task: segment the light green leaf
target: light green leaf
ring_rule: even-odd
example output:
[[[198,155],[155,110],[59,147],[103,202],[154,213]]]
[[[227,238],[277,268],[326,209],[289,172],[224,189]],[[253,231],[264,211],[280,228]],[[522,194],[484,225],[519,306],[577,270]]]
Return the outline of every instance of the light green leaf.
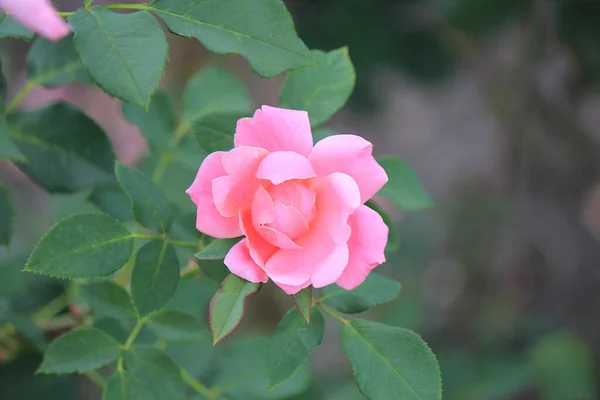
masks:
[[[376,273],[371,272],[363,283],[353,290],[349,291],[342,288],[334,284],[323,288],[322,296],[319,301],[332,306],[341,312],[349,314],[358,313],[362,312],[374,306],[392,301],[398,296],[401,288],[400,284],[390,279]]]
[[[406,329],[389,326],[379,323],[356,319],[343,326],[342,344],[344,352],[352,364],[355,377],[360,390],[369,400],[442,400],[441,378],[438,365],[435,356],[424,341],[415,333]]]
[[[152,96],[148,110],[131,103],[123,102],[122,107],[122,111],[126,119],[139,127],[142,133],[155,148],[162,149],[166,148],[173,135],[175,128],[175,111],[173,102],[169,94],[161,90],[157,90]]]
[[[100,282],[96,282],[80,285],[81,297],[95,310],[96,314],[117,319],[131,319],[135,318],[135,313],[128,293],[123,287],[113,281],[104,281]]]
[[[3,12],[0,12],[0,39],[9,38],[14,38],[19,39],[30,40],[34,38],[34,33],[21,25],[15,21],[12,17],[8,16]]]
[[[8,246],[10,243],[13,231],[14,221],[15,216],[14,212],[13,201],[9,190],[4,186],[0,182],[0,215],[2,216],[0,219],[0,246]]]
[[[253,106],[249,96],[248,91],[244,84],[224,70],[214,67],[209,67],[202,70],[192,78],[188,83],[183,96],[182,124],[186,126],[192,127],[194,123],[202,118],[217,112],[221,113],[226,112],[242,114],[250,112]]]
[[[296,307],[300,314],[307,324],[310,324],[310,318],[312,306],[313,299],[312,298],[312,286],[310,286],[298,292],[297,294],[293,295],[293,299]]]
[[[267,367],[269,375],[269,386],[274,387],[291,377],[296,371],[305,361],[316,347],[320,345],[324,334],[325,324],[323,317],[320,311],[316,308],[311,311],[311,322],[308,326],[300,313],[295,309],[291,309],[281,320],[278,324],[271,341],[267,355]]]
[[[161,241],[152,241],[145,244],[137,253],[131,279],[131,290],[134,303],[139,316],[144,317],[160,309],[169,301],[176,291],[180,275],[180,270],[176,252],[173,246]]]
[[[234,147],[233,138],[235,133],[238,120],[248,115],[244,113],[218,112],[206,116],[199,119],[194,123],[193,128],[194,135],[202,149],[208,153],[219,151],[228,151]]]
[[[182,379],[179,368],[167,354],[160,350],[149,346],[136,346],[124,354],[124,365],[127,371],[131,372],[142,381],[150,391],[152,391],[156,398],[162,400],[180,400],[186,398],[186,387]]]
[[[130,197],[127,194],[119,185],[115,183],[95,187],[90,193],[87,200],[96,206],[100,210],[113,217],[124,222],[134,221]]]
[[[114,181],[114,155],[111,144],[104,132],[97,124],[80,110],[65,103],[57,103],[32,110],[15,113],[8,116],[9,129],[13,140],[29,162],[19,164],[20,168],[35,181],[50,192],[69,193],[88,188],[95,185]]]
[[[400,210],[408,212],[424,209],[431,207],[433,203],[429,195],[422,186],[418,177],[412,168],[403,161],[395,157],[385,157],[377,160],[387,173],[389,180],[387,184],[379,191],[379,195],[390,198]]]
[[[167,198],[163,192],[147,175],[136,169],[117,163],[115,171],[120,184],[130,197],[133,205],[133,211],[136,221],[146,228],[166,233],[170,230],[173,220],[173,209]]]
[[[72,35],[56,42],[41,38],[36,39],[31,48],[27,56],[27,60],[28,76],[30,83],[41,85],[51,88],[74,82],[89,83],[90,79],[75,49]]]
[[[385,248],[385,252],[392,251],[397,251],[399,247],[399,236],[394,222],[388,214],[371,199],[364,204],[368,207],[372,209],[378,213],[382,218],[389,230],[388,237],[388,241]]]
[[[158,400],[148,388],[145,382],[141,380],[132,373],[125,371],[116,371],[107,381],[103,394],[102,400]]]
[[[75,44],[82,61],[92,78],[105,92],[124,100],[145,107],[149,104],[151,95],[156,89],[163,74],[168,54],[168,45],[160,24],[148,12],[144,11],[126,14],[113,12],[103,7],[93,7],[89,9],[81,8],[67,19],[75,34]]]
[[[223,282],[221,286],[211,301],[209,311],[209,321],[214,343],[217,343],[223,339],[239,326],[244,314],[246,297],[256,293],[260,289],[260,284],[252,283],[241,279],[234,275],[230,275]]]
[[[347,48],[341,48],[327,53],[317,50],[312,52],[314,59],[318,61],[317,65],[301,68],[292,72],[287,76],[279,96],[281,107],[299,110],[304,110],[308,112],[312,127],[318,126],[325,122],[346,103],[352,92],[356,78],[354,68],[349,56]]]
[[[228,252],[234,245],[240,241],[240,238],[235,238],[231,239],[214,239],[211,243],[204,247],[194,256],[200,260],[217,260],[224,259]]]
[[[93,370],[108,364],[116,360],[119,355],[120,349],[120,343],[110,336],[100,330],[93,328],[81,328],[66,333],[60,336],[50,344],[44,355],[44,360],[38,371],[42,373],[54,373],[59,374],[88,371]]]
[[[247,0],[243,1],[201,0],[182,1],[176,0],[154,0],[148,8],[158,14],[172,32],[181,36],[198,38],[209,51],[219,54],[237,53],[245,57],[256,72],[263,77],[272,77],[285,71],[314,63],[309,50],[296,34],[292,18],[281,0]]]
[[[177,341],[186,340],[197,340],[207,335],[206,326],[197,318],[187,314],[178,311],[164,310],[152,316],[149,321],[149,326],[161,339]]]
[[[121,268],[129,259],[133,250],[134,241],[132,236],[121,223],[103,214],[77,214],[62,220],[52,227],[35,247],[24,270],[61,278],[87,278],[107,276]]]

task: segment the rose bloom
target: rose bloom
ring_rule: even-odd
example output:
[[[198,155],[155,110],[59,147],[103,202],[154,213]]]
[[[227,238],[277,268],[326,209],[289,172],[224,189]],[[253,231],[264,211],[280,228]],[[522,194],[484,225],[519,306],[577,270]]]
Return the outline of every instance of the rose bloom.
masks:
[[[49,0],[0,0],[0,8],[17,21],[24,26],[46,38],[55,41],[56,41],[70,34],[70,30],[65,20],[58,15]]]
[[[293,294],[310,285],[319,288],[335,283],[344,288],[350,290],[361,284],[374,268],[385,261],[384,251],[388,236],[388,228],[378,213],[364,205],[388,180],[386,173],[372,155],[372,144],[359,136],[351,135],[334,135],[320,141],[314,146],[307,112],[264,106],[251,117],[238,120],[234,141],[235,148],[228,152],[213,152],[203,161],[193,183],[187,192],[197,207],[197,230],[217,238],[245,237],[230,250],[224,261],[231,273],[254,283],[272,280],[288,294]]]

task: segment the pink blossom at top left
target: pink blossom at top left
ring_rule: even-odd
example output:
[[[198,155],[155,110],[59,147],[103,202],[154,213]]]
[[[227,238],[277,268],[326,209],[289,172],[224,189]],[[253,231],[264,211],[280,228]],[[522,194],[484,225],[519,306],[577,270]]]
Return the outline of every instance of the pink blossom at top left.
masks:
[[[58,15],[49,0],[0,0],[0,9],[4,11],[25,27],[50,40],[57,41],[70,34],[70,29],[65,20]]]

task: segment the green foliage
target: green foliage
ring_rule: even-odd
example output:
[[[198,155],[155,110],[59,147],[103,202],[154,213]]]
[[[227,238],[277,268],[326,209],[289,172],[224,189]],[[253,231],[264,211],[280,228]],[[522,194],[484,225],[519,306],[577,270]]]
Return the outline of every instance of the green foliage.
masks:
[[[8,121],[11,137],[28,161],[17,165],[31,178],[48,191],[59,193],[70,193],[88,188],[92,186],[113,181],[114,157],[111,145],[103,130],[80,110],[65,103],[58,103],[31,110],[8,115]]]
[[[129,259],[133,250],[134,241],[131,235],[121,223],[104,214],[77,214],[62,220],[49,230],[34,249],[24,270],[62,278],[87,278],[107,276],[121,268]]]
[[[168,53],[168,45],[160,25],[150,13],[144,11],[127,14],[119,14],[102,7],[82,8],[68,18],[69,23],[75,34],[75,45],[85,67],[95,82],[108,93],[129,102],[145,107],[149,104],[151,95],[156,89],[163,74]]]
[[[7,159],[13,161],[22,161],[24,160],[23,156],[19,150],[10,137],[9,129],[4,111],[0,105],[0,160]]]
[[[442,396],[441,380],[438,366],[434,355],[424,341],[415,333],[405,329],[388,326],[384,324],[356,319],[344,325],[342,341],[343,350],[353,366],[353,372],[360,390],[369,400],[441,400]]]
[[[399,249],[399,245],[400,241],[397,229],[395,223],[386,211],[384,210],[373,201],[370,200],[365,203],[365,205],[377,212],[382,218],[384,222],[387,226],[389,228],[388,239],[385,250],[388,251],[395,251]]]
[[[241,240],[238,238],[231,239],[215,239],[209,244],[201,249],[195,256],[200,260],[217,260],[224,259],[229,251],[236,243]]]
[[[123,114],[128,121],[138,126],[143,134],[152,146],[158,149],[165,148],[168,144],[175,131],[175,112],[173,102],[169,94],[161,90],[159,90],[153,94],[147,110],[135,104],[123,102],[122,107]]]
[[[74,82],[85,83],[90,83],[90,79],[74,47],[73,38],[69,36],[57,42],[41,38],[36,39],[31,48],[27,56],[28,76],[31,84],[38,84],[50,88],[57,87],[65,84]]]
[[[397,297],[400,291],[401,285],[396,282],[376,273],[371,272],[363,283],[353,290],[349,291],[342,288],[334,284],[323,288],[322,296],[319,301],[332,306],[341,312],[349,314],[360,313],[374,306],[392,301]]]
[[[355,81],[355,72],[346,47],[326,53],[319,51],[313,51],[313,58],[318,61],[317,65],[302,68],[290,73],[286,79],[280,93],[280,107],[308,111],[312,126],[318,126],[325,122],[346,103],[353,89]]]
[[[0,246],[8,246],[10,243],[13,231],[14,219],[15,217],[14,212],[14,208],[12,198],[9,190],[4,186],[0,183],[0,214],[2,217],[0,220]]]
[[[165,23],[171,32],[181,36],[198,38],[209,51],[219,54],[238,53],[245,57],[257,73],[264,77],[271,77],[288,70],[314,63],[309,50],[296,35],[291,17],[282,2],[278,0],[253,0],[224,2],[220,0],[190,1],[183,2],[176,0],[154,0],[147,9],[156,13]]]
[[[135,318],[135,314],[130,297],[126,290],[121,286],[115,282],[111,281],[103,281],[85,284],[80,286],[81,297],[93,308],[96,314],[120,320],[125,319],[131,319]]]
[[[149,321],[150,328],[161,338],[165,340],[171,340],[175,341],[186,340],[192,340],[201,338],[207,335],[206,326],[197,318],[179,311],[165,310],[153,315]]]
[[[269,386],[274,387],[285,381],[297,371],[303,364],[315,348],[320,345],[323,337],[325,326],[324,319],[319,309],[315,308],[311,312],[310,324],[307,324],[303,316],[299,313],[297,309],[291,309],[280,321],[275,331],[268,351],[267,360],[267,366],[269,374]]]
[[[260,288],[260,284],[251,283],[243,280],[234,275],[230,275],[224,281],[210,303],[209,316],[210,328],[213,336],[213,340],[215,344],[219,342],[236,329],[241,322],[245,309],[245,302],[247,297],[257,292]]]
[[[118,371],[108,379],[103,394],[102,400],[158,400],[153,394],[148,387],[147,384],[132,373],[125,371]]]
[[[108,364],[116,360],[119,355],[120,349],[120,344],[110,336],[100,330],[92,328],[81,328],[69,332],[62,335],[51,344],[45,353],[43,362],[39,369],[39,372],[46,373],[54,373],[58,374],[87,371],[93,370]]]
[[[145,244],[137,253],[134,267],[131,278],[131,286],[132,298],[139,316],[144,317],[160,309],[169,301],[176,291],[180,276],[178,259],[175,250],[173,246],[164,242],[153,241]]]
[[[233,146],[233,139],[236,128],[237,122],[240,118],[245,117],[246,113],[232,112],[218,112],[213,114],[209,114],[196,120],[193,127],[194,135],[202,149],[208,152],[232,150]]]
[[[96,206],[100,210],[116,219],[125,222],[134,220],[130,197],[127,194],[117,183],[95,186],[88,196],[87,200]]]
[[[293,298],[296,308],[300,314],[307,324],[310,324],[311,309],[313,304],[312,291],[312,286],[310,286],[304,289],[303,289],[293,296]]]
[[[19,39],[30,40],[34,38],[34,33],[16,22],[12,17],[8,16],[3,12],[0,12],[0,39],[9,38],[14,38]]]
[[[433,206],[431,198],[422,186],[418,177],[411,167],[403,161],[398,158],[393,157],[379,158],[378,161],[386,171],[389,179],[388,183],[382,188],[378,194],[390,198],[400,210],[408,212],[421,210]]]

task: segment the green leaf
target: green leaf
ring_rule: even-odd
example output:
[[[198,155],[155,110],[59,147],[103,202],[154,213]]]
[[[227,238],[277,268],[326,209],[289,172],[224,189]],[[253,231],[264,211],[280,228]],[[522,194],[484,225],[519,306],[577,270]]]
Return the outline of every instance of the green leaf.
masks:
[[[36,324],[35,324],[30,316],[20,313],[12,307],[10,303],[0,297],[0,321],[5,322],[10,322],[21,336],[29,340],[39,351],[43,351],[46,347],[46,339],[44,334]],[[3,279],[6,279],[6,274],[3,270]]]
[[[16,146],[13,142],[10,137],[10,133],[6,118],[4,111],[0,109],[0,160],[5,159],[16,161],[23,161],[24,157]]]
[[[356,319],[343,326],[342,346],[345,353],[352,364],[354,373],[359,389],[369,400],[442,400],[441,378],[436,358],[425,342],[415,333],[406,329],[389,326],[379,323]]]
[[[88,188],[95,185],[107,183],[114,181],[114,155],[111,144],[104,132],[97,124],[80,110],[65,103],[57,103],[33,110],[18,112],[8,116],[9,129],[13,140],[29,162],[19,164],[20,168],[30,177],[48,191],[60,193],[69,193]]]
[[[230,271],[224,264],[223,260],[219,259],[220,260],[198,260],[197,264],[203,275],[213,282],[219,285],[230,275]]]
[[[163,192],[147,175],[136,169],[117,163],[115,171],[119,182],[131,199],[133,207],[133,211],[136,221],[146,228],[166,233],[170,230],[174,218],[172,206]]]
[[[160,149],[166,148],[173,135],[175,128],[175,111],[173,102],[169,94],[159,89],[152,97],[149,106],[147,110],[137,105],[131,103],[123,102],[122,107],[123,114],[128,121],[138,126],[142,133],[153,147]]]
[[[185,279],[180,281],[175,294],[165,307],[165,310],[173,310],[182,312],[200,318],[204,318],[209,307],[210,301],[218,289],[218,285],[206,279]]]
[[[389,230],[388,237],[388,241],[385,248],[385,252],[392,251],[397,251],[399,248],[399,237],[396,225],[389,215],[380,207],[374,201],[370,200],[365,203],[365,205],[377,212],[382,218]]]
[[[177,341],[186,340],[196,340],[201,338],[207,334],[205,325],[198,318],[178,311],[166,310],[152,316],[149,321],[149,326],[161,339]]]
[[[400,210],[408,212],[424,209],[431,207],[433,203],[429,195],[422,186],[418,177],[412,168],[403,161],[395,157],[378,158],[379,163],[385,170],[389,179],[388,183],[379,191],[379,195],[390,198]]]
[[[158,400],[146,385],[147,384],[132,373],[125,371],[118,371],[108,379],[103,394],[102,400]]]
[[[354,68],[349,56],[347,48],[341,48],[327,53],[317,50],[312,52],[314,59],[318,61],[317,65],[305,67],[292,72],[287,76],[280,93],[280,107],[300,110],[304,110],[308,112],[312,126],[318,126],[325,122],[346,103],[352,92],[356,78]]]
[[[163,74],[168,54],[168,45],[161,26],[151,14],[145,11],[126,14],[115,13],[103,7],[93,7],[89,9],[81,8],[67,19],[75,34],[75,44],[82,61],[92,78],[104,91],[123,100],[146,107]]]
[[[121,268],[129,259],[133,251],[134,241],[132,236],[121,223],[103,214],[77,214],[62,220],[52,227],[35,247],[24,270],[61,278],[87,278],[107,276]]]
[[[260,284],[252,283],[241,279],[234,275],[230,275],[223,282],[221,286],[211,301],[209,309],[209,321],[210,327],[213,337],[213,342],[216,344],[236,329],[241,322],[245,309],[245,303],[246,297],[256,293],[260,288]]]
[[[209,67],[202,70],[189,81],[183,95],[182,125],[192,127],[194,123],[202,118],[215,113],[227,112],[240,114],[249,112],[253,107],[247,89],[242,82],[235,78],[226,71],[215,67]]]
[[[8,246],[10,243],[13,231],[14,221],[15,217],[13,203],[11,195],[9,190],[4,186],[0,182],[0,214],[3,218],[0,218],[0,246]]]
[[[130,198],[127,194],[118,184],[107,184],[109,185],[96,186],[90,193],[87,200],[96,206],[100,210],[113,217],[124,222],[134,221]]]
[[[81,294],[82,298],[95,310],[97,314],[117,319],[130,319],[135,318],[135,314],[130,297],[126,290],[121,286],[113,281],[104,281],[85,284],[80,286]]]
[[[313,141],[316,143],[321,140],[327,137],[332,136],[337,134],[336,132],[329,128],[321,126],[313,130]]]
[[[0,39],[9,38],[14,38],[19,39],[30,40],[34,38],[34,33],[21,25],[15,21],[12,17],[8,16],[3,12],[0,12]]]
[[[233,139],[237,123],[239,119],[245,117],[246,113],[217,112],[198,119],[193,126],[193,130],[195,137],[202,149],[208,153],[219,151],[228,151],[234,147]]]
[[[267,365],[269,376],[269,386],[274,387],[286,380],[296,372],[309,356],[314,349],[321,344],[324,332],[325,324],[323,317],[320,311],[316,308],[311,311],[311,322],[308,326],[302,315],[295,309],[291,309],[281,320],[278,324],[274,333],[267,355]]]
[[[139,316],[144,317],[160,309],[169,301],[176,291],[180,275],[180,270],[176,252],[173,246],[161,241],[152,241],[147,243],[138,251],[131,277],[131,290],[133,301]]]
[[[232,239],[214,239],[211,243],[204,247],[198,252],[194,255],[200,260],[219,260],[224,259],[228,252],[234,245],[240,241],[240,238],[234,238]]]
[[[193,0],[184,2],[177,0],[154,0],[148,8],[158,14],[171,32],[181,36],[198,38],[209,51],[219,54],[234,53],[241,54],[258,74],[264,77],[271,77],[287,70],[314,63],[309,50],[296,34],[292,18],[281,0],[252,0],[223,2],[222,0]]]
[[[186,387],[182,379],[179,368],[167,354],[160,350],[149,346],[136,346],[132,349],[124,353],[124,365],[127,371],[131,372],[142,381],[150,391],[152,391],[156,398],[162,400],[180,400],[186,398]]]
[[[120,352],[120,343],[110,336],[100,330],[93,328],[81,328],[66,333],[60,336],[50,344],[44,355],[44,360],[38,371],[42,373],[55,373],[59,374],[66,373],[80,372],[93,370],[108,364],[116,360]]]
[[[323,289],[322,296],[319,301],[334,307],[341,312],[349,314],[360,313],[374,306],[392,301],[398,296],[401,288],[400,284],[390,279],[376,273],[371,272],[363,283],[353,290],[349,291],[335,285],[328,286]]]
[[[36,39],[31,48],[27,56],[27,60],[28,76],[30,83],[41,85],[51,88],[74,82],[85,83],[89,83],[90,79],[75,49],[72,35],[56,42],[41,38]]]
[[[296,307],[299,312],[304,320],[305,320],[307,324],[310,324],[310,318],[313,299],[312,298],[312,286],[310,286],[298,292],[297,294],[293,295],[293,299]]]

